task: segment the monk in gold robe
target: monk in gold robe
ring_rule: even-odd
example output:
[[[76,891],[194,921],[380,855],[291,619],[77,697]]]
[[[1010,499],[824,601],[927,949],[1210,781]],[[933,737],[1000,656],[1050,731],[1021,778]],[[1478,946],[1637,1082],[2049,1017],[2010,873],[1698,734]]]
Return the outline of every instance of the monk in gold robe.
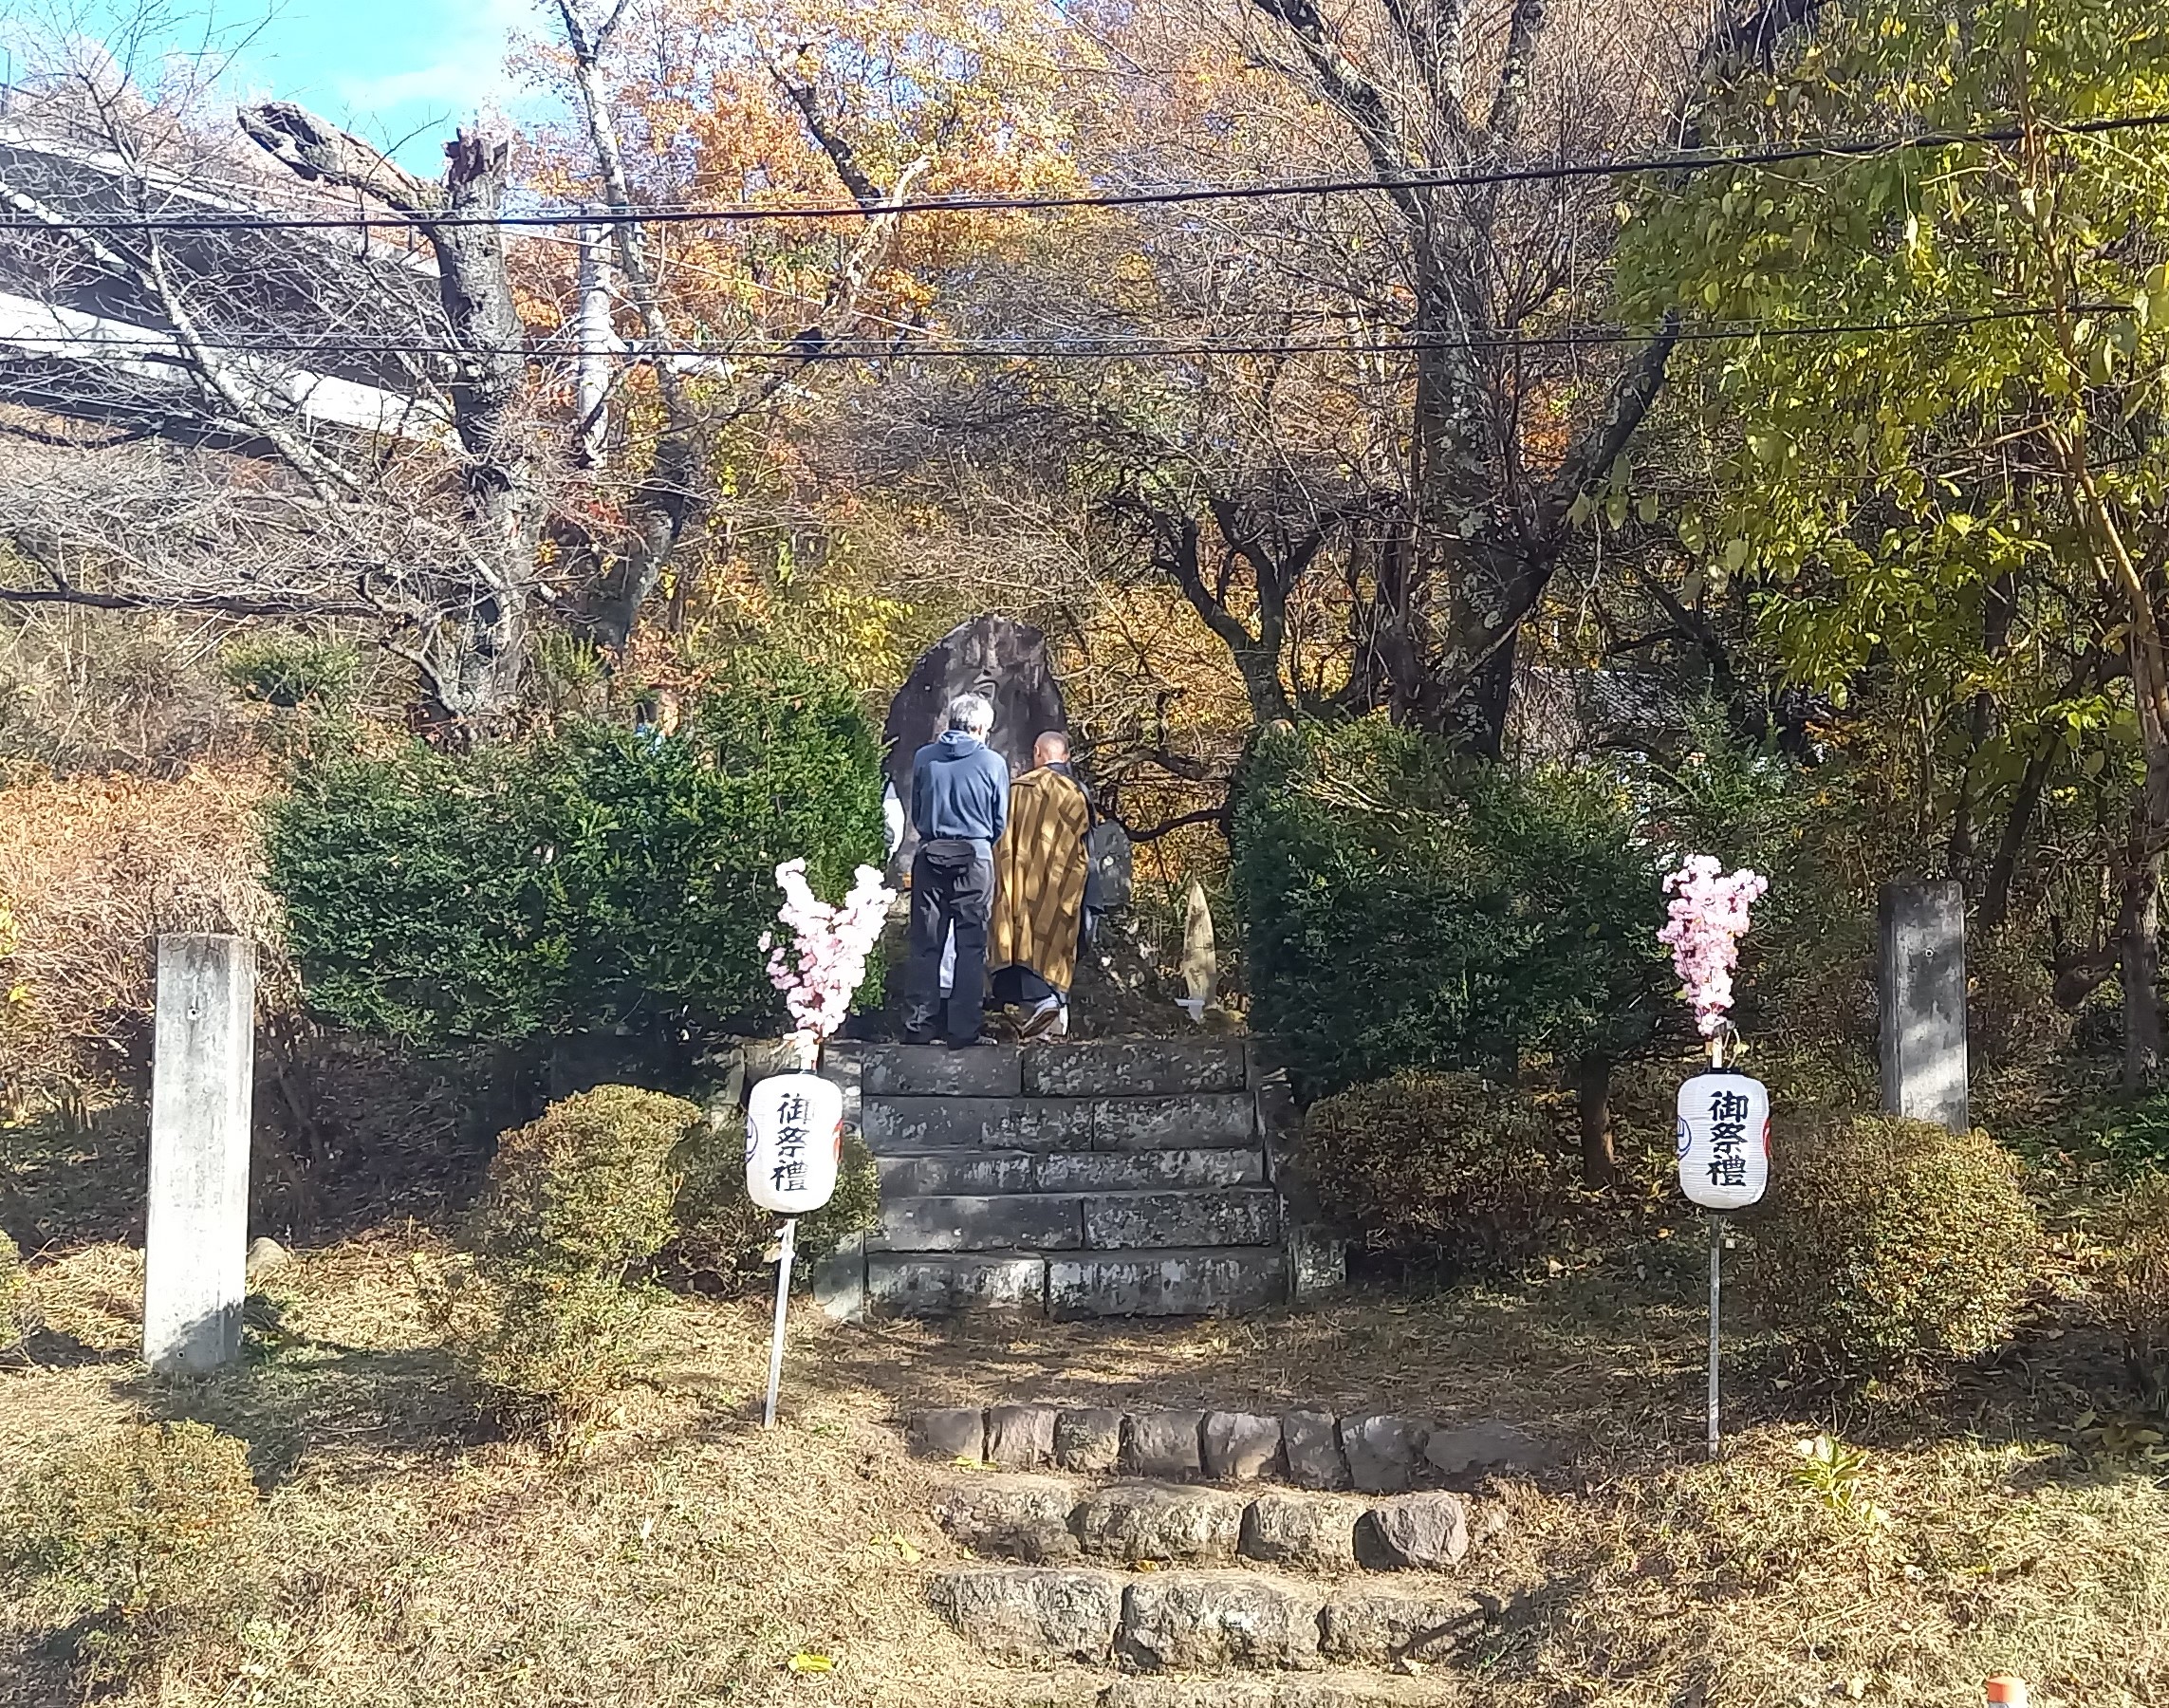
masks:
[[[1086,841],[1092,815],[1084,789],[1070,771],[1068,742],[1062,733],[1040,734],[1034,746],[1034,767],[1012,782],[1007,828],[995,850],[996,892],[989,938],[989,965],[997,971],[997,988],[1027,1011],[1021,1030],[1026,1037],[1066,1033],[1067,1000],[1080,945],[1087,865]]]

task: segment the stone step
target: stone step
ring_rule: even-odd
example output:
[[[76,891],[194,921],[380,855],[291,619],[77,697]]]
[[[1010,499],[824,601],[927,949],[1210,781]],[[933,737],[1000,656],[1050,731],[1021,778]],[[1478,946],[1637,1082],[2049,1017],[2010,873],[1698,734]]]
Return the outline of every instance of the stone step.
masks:
[[[1156,1148],[1256,1147],[1259,1143],[1255,1100],[1245,1092],[1199,1092],[1135,1097],[1053,1098],[971,1094],[929,1095],[866,1094],[862,1114],[863,1140],[876,1156],[950,1149],[1108,1152]]]
[[[867,1251],[882,1253],[1010,1251],[1141,1253],[1182,1248],[1268,1246],[1278,1238],[1277,1197],[1267,1188],[1216,1189],[1075,1194],[1012,1192],[993,1195],[884,1196],[881,1228],[867,1236]]]
[[[1450,1587],[1361,1584],[1337,1587],[1275,1574],[1233,1569],[1183,1569],[1131,1577],[1095,1567],[977,1567],[944,1569],[929,1580],[929,1598],[936,1609],[969,1641],[997,1659],[1029,1665],[1063,1660],[1115,1665],[1139,1673],[1215,1673],[1233,1669],[1317,1671],[1322,1662],[1374,1666],[1436,1662],[1484,1631],[1488,1620],[1483,1605]]]
[[[1057,1320],[1103,1316],[1227,1314],[1266,1309],[1286,1302],[1288,1293],[1288,1256],[1280,1246],[1221,1247],[1145,1253],[1084,1253],[1054,1254],[1047,1261],[1047,1309]]]
[[[1195,1680],[1129,1675],[1116,1678],[1100,1692],[1094,1708],[1435,1708],[1456,1698],[1440,1696],[1437,1683],[1420,1678],[1327,1667],[1320,1671],[1283,1675]]]
[[[870,1309],[909,1316],[942,1316],[984,1309],[1018,1309],[1044,1315],[1047,1304],[1047,1260],[1043,1253],[1027,1252],[936,1253],[887,1253],[869,1252],[865,1254],[865,1299]]]
[[[904,1197],[956,1195],[984,1196],[1024,1192],[1109,1192],[1202,1189],[1263,1184],[1266,1177],[1265,1158],[1261,1150],[1214,1147],[1109,1152],[994,1149],[939,1149],[888,1153],[877,1158],[884,1196]]]
[[[982,1557],[1006,1557],[1030,1564],[1066,1563],[1084,1556],[1102,1564],[1202,1567],[1251,1563],[1286,1571],[1343,1576],[1356,1572],[1441,1571],[1459,1564],[1473,1543],[1469,1501],[1457,1493],[1431,1492],[1381,1497],[1276,1490],[1240,1491],[1135,1478],[1088,1489],[1044,1471],[977,1473],[948,1482],[935,1501],[934,1515],[950,1538]],[[1059,1452],[1049,1429],[1031,1430],[1036,1408],[1010,1408],[1019,1414],[987,1450],[1013,1459]]]
[[[870,1308],[904,1315],[937,1316],[982,1309],[1018,1309],[1074,1320],[1102,1316],[1218,1315],[1259,1309],[1286,1303],[1288,1284],[1287,1253],[1279,1246],[1232,1247],[1224,1246],[1142,1253],[1006,1251],[865,1253],[865,1299]]]
[[[953,1051],[937,1046],[884,1045],[864,1049],[862,1088],[866,1096],[1042,1096],[1079,1097],[1243,1091],[1251,1087],[1247,1049],[1240,1041],[1202,1039],[1037,1044],[1029,1047],[992,1046]]]

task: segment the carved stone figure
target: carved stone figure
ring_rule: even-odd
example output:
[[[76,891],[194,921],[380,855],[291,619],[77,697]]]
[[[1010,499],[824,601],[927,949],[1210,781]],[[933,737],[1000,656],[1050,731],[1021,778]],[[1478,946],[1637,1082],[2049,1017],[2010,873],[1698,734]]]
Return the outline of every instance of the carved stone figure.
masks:
[[[922,654],[893,700],[884,726],[886,773],[908,820],[913,758],[918,748],[938,736],[945,727],[945,709],[954,696],[970,691],[986,696],[994,707],[995,722],[988,744],[1009,764],[1012,776],[1031,768],[1033,740],[1042,733],[1067,729],[1062,696],[1049,663],[1045,637],[1038,628],[1010,618],[988,615],[963,622]],[[907,824],[894,863],[907,869],[918,841]]]

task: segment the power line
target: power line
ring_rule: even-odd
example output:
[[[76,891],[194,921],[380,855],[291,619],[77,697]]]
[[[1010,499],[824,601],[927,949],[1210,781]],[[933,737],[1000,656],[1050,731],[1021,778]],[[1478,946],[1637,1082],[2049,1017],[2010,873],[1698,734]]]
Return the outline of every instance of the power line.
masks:
[[[196,346],[223,353],[360,359],[440,356],[457,359],[515,355],[530,360],[569,362],[595,355],[630,362],[680,360],[816,362],[868,361],[1135,360],[1180,356],[1274,357],[1317,354],[1388,355],[1447,350],[1594,347],[1647,343],[1665,335],[1665,327],[1585,325],[1542,333],[1492,327],[1455,337],[1412,336],[1381,340],[1184,341],[1106,337],[939,344],[869,340],[774,343],[753,347],[685,345],[595,352],[545,345],[463,346],[448,343],[195,339]],[[1990,323],[2043,317],[2058,311],[2054,305],[2030,305],[1941,316],[1798,324],[1684,323],[1670,333],[1680,343],[1771,338],[1843,337],[1961,328]],[[21,334],[0,340],[0,346],[33,355],[48,347],[108,349],[139,358],[187,361],[178,338],[147,330],[148,338],[131,339],[96,334]],[[2130,303],[2101,302],[2073,306],[2069,311],[2095,314],[2133,313]]]
[[[893,202],[714,207],[661,206],[657,208],[483,215],[427,213],[359,213],[349,216],[136,216],[0,218],[0,231],[196,232],[417,229],[488,226],[510,229],[619,224],[730,223],[881,217],[918,214],[1042,212],[1173,205],[1311,195],[1498,187],[1511,184],[1779,164],[1820,158],[1861,158],[1922,149],[2021,140],[2026,128],[2013,124],[1971,131],[1931,131],[1897,138],[1829,141],[1736,152],[1702,150],[1605,160],[1463,172],[1415,172],[1391,177],[1334,177],[1040,196],[996,195],[929,197]],[[2086,136],[2169,125],[2169,112],[2042,126],[2057,134]]]

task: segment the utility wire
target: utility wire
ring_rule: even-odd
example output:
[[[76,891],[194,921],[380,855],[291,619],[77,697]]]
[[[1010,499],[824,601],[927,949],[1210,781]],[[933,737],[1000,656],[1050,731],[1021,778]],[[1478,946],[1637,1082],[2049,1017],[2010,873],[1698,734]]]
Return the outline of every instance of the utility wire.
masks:
[[[576,347],[461,345],[442,343],[196,338],[197,345],[221,352],[348,358],[440,356],[457,359],[516,354],[533,360],[573,361],[595,355],[634,362],[671,360],[828,362],[955,360],[1131,360],[1174,356],[1386,355],[1438,350],[1570,348],[1648,343],[1666,334],[1664,326],[1576,325],[1547,333],[1491,328],[1457,337],[1407,337],[1382,340],[1187,341],[1099,338],[936,343],[871,340],[770,343],[756,346],[688,345],[584,352]],[[1930,317],[1789,324],[1682,324],[1670,334],[1681,343],[1785,338],[1861,336],[1966,327],[1988,323],[2036,318],[2058,312],[2054,305],[2033,305]],[[93,334],[19,334],[0,339],[0,347],[33,354],[52,346],[108,349],[139,358],[186,360],[177,338],[147,327],[141,340]],[[2101,302],[2071,306],[2069,312],[2104,315],[2135,312],[2128,303]]]
[[[141,216],[71,218],[65,214],[0,217],[0,230],[58,230],[88,232],[208,232],[458,228],[472,226],[552,228],[604,224],[738,223],[801,219],[871,218],[908,214],[1038,212],[1151,206],[1400,190],[1483,188],[1521,183],[1777,164],[1817,158],[1861,158],[1920,149],[2021,140],[2026,132],[2016,124],[1970,131],[1933,131],[1897,138],[1831,141],[1733,152],[1703,150],[1616,159],[1464,172],[1413,172],[1397,176],[1334,177],[1045,196],[961,195],[863,204],[854,201],[797,205],[653,208],[484,215],[428,213],[372,213],[343,216]],[[2169,125],[2169,113],[2086,121],[2043,127],[2064,135],[2093,135]]]

